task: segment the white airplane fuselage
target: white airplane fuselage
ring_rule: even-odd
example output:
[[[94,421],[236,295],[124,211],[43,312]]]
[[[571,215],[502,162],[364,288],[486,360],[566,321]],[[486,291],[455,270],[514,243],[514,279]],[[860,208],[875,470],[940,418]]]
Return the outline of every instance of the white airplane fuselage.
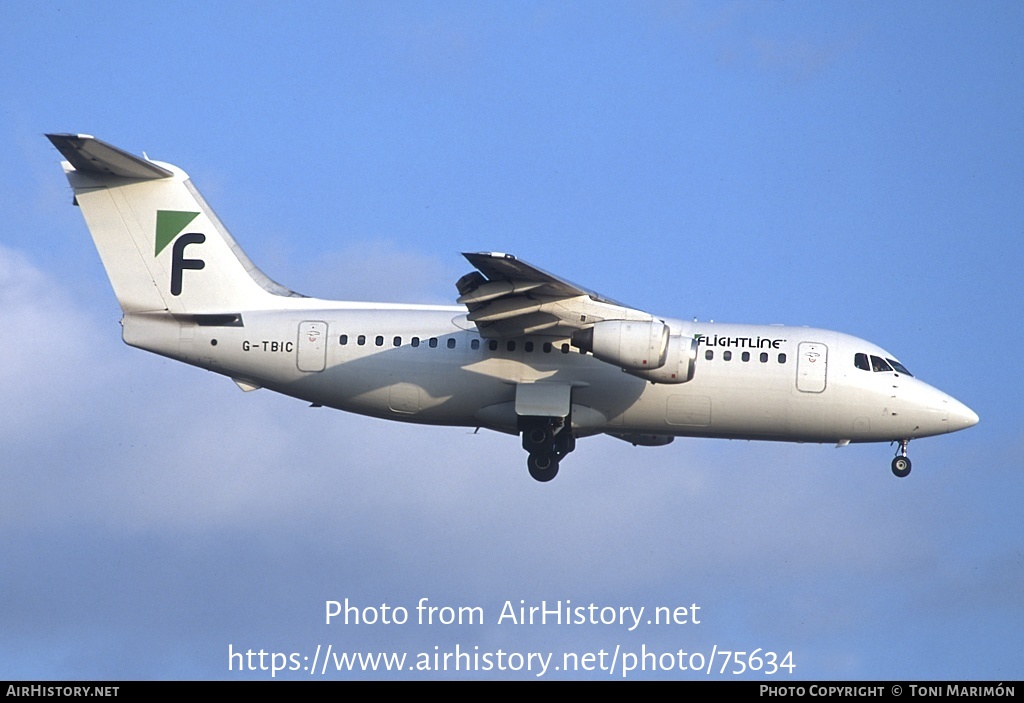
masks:
[[[905,373],[856,368],[855,353],[893,359],[892,355],[871,343],[839,332],[803,327],[701,323],[664,318],[685,336],[700,336],[694,378],[683,384],[656,384],[626,373],[568,345],[568,341],[539,337],[494,344],[476,331],[462,307],[341,304],[302,298],[302,310],[241,312],[242,326],[184,323],[163,316],[126,315],[123,337],[130,344],[231,377],[243,385],[263,387],[319,405],[387,419],[418,423],[488,428],[516,433],[515,396],[518,383],[569,382],[572,386],[572,427],[579,436],[600,433],[733,438],[813,442],[872,442],[932,436],[964,428],[978,422],[975,414],[954,398]],[[303,325],[317,331],[313,342]]]

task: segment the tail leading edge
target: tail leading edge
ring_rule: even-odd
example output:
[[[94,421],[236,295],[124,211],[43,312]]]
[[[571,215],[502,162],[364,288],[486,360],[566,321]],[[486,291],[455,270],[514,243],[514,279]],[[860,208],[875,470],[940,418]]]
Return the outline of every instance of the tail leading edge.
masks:
[[[62,164],[124,314],[167,311],[175,315],[220,314],[272,307],[284,297],[302,297],[272,281],[249,260],[182,170],[172,165],[143,159],[88,135],[48,134],[48,138],[67,160]]]

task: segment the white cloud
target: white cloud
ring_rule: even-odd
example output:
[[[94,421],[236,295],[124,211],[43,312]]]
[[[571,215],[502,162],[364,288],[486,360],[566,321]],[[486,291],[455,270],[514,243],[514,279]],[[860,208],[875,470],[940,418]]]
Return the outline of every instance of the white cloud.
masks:
[[[53,420],[57,411],[81,417],[87,414],[86,410],[74,407],[74,396],[86,388],[93,388],[102,383],[109,369],[101,353],[110,346],[97,332],[94,323],[81,308],[71,301],[56,281],[39,270],[22,254],[0,245],[0,327],[3,331],[3,363],[0,367],[0,385],[4,390],[4,402],[0,407],[0,431],[10,440],[34,423]]]

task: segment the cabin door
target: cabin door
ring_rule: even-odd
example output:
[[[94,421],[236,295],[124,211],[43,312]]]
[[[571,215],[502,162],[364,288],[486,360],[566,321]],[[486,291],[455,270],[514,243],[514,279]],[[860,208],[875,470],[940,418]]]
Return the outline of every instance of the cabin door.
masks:
[[[297,343],[297,366],[300,371],[309,372],[318,372],[324,370],[326,362],[327,332],[327,323],[320,321],[304,321],[299,323]]]
[[[797,389],[802,392],[815,393],[823,392],[826,386],[827,348],[823,343],[803,342],[799,344],[797,366]]]

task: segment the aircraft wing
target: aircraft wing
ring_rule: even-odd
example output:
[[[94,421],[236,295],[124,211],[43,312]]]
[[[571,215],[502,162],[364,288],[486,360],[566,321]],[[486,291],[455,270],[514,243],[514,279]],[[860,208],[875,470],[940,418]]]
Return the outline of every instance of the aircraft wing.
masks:
[[[464,253],[465,258],[478,269],[459,279],[456,285],[460,294],[458,302],[467,306],[469,320],[476,323],[483,336],[493,338],[510,338],[529,334],[560,337],[569,337],[575,331],[589,328],[604,320],[650,321],[654,319],[652,315],[629,307],[546,272],[511,255],[500,253]]]

